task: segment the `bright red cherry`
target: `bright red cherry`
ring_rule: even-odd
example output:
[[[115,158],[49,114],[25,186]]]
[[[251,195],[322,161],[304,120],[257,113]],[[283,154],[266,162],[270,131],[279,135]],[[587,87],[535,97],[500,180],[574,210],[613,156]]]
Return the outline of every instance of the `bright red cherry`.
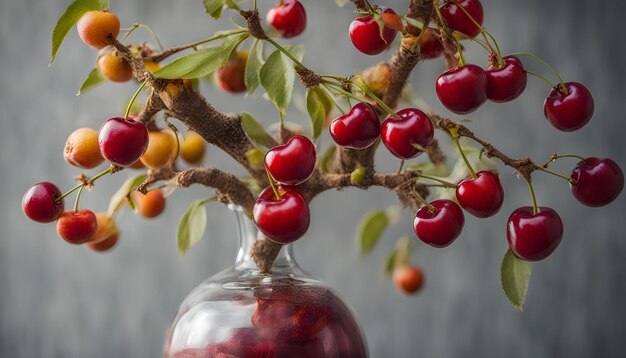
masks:
[[[617,163],[610,159],[606,158],[601,158],[589,157],[579,162],[573,170],[570,177],[575,181],[571,186],[572,193],[577,200],[586,206],[597,207],[608,205],[618,197],[624,186],[624,175]]]
[[[487,79],[486,92],[487,98],[494,102],[500,103],[512,101],[521,95],[525,89],[527,84],[527,74],[523,64],[516,56],[507,56],[503,58],[505,64],[499,68],[491,66],[485,71]]]
[[[275,147],[269,150],[265,156],[265,165],[271,176],[279,183],[290,185],[297,185],[307,180],[311,175],[314,169],[316,160],[316,152],[315,145],[307,137],[300,135],[294,135],[286,144]]]
[[[495,215],[501,209],[504,199],[504,191],[498,175],[490,171],[479,171],[475,179],[471,176],[459,182],[456,188],[456,196],[460,206],[474,216],[481,218],[486,218]]]
[[[338,145],[345,147],[356,149],[363,149],[368,147],[374,143],[378,138],[380,134],[380,124],[378,115],[373,107],[367,103],[358,103],[346,114],[336,118],[329,124],[329,131],[332,138]]]
[[[440,75],[436,82],[436,92],[441,102],[446,108],[455,113],[462,115],[470,113],[474,111],[486,101],[487,97],[486,93],[487,77],[484,70],[477,65],[468,64],[458,68],[450,70]]]
[[[464,225],[464,217],[463,212],[459,206],[452,200],[436,200],[429,204],[435,208],[435,211],[431,211],[426,205],[417,211],[414,221],[414,229],[417,236],[421,241],[433,247],[442,248],[451,244],[460,234]]]
[[[420,148],[424,148],[432,142],[434,135],[434,130],[433,125],[430,119],[425,113],[418,109],[412,108],[408,108],[397,112],[400,119],[389,117],[383,122],[381,130],[381,137],[382,141],[392,154],[401,159],[410,159],[421,153]]]
[[[149,139],[148,131],[146,127],[143,123],[118,117],[115,117],[108,120],[101,126],[98,136],[98,142],[101,153],[111,163],[122,167],[126,167],[131,165],[137,161],[143,154],[147,148]]]
[[[476,25],[482,25],[484,16],[482,6],[479,0],[462,0],[457,2],[448,1],[442,6],[440,8],[441,15],[445,21],[447,27],[454,31],[458,31],[471,38],[477,36],[481,31],[481,27]]]
[[[63,200],[56,201],[56,199],[61,197],[62,194],[58,187],[52,183],[48,182],[42,182],[34,185],[25,193],[22,199],[22,208],[25,215],[31,220],[42,223],[49,223],[57,220],[64,210],[64,204]]]
[[[308,229],[310,222],[310,214],[308,205],[304,197],[295,188],[279,186],[278,190],[281,196],[280,199],[276,197],[271,187],[264,189],[260,194],[253,208],[253,215],[254,221],[259,230],[269,239],[280,244],[285,244],[293,242],[305,234]]]
[[[567,90],[567,94],[563,93],[560,84],[553,88],[551,92],[544,102],[544,113],[546,117],[553,126],[561,131],[570,132],[581,128],[591,120],[595,107],[592,95],[588,89],[582,84],[575,82],[566,82],[565,86]]]
[[[381,53],[391,45],[397,35],[397,31],[389,28],[385,26],[382,31],[382,37],[379,25],[375,20],[374,17],[370,15],[354,19],[351,23],[349,29],[349,35],[352,42],[359,51],[368,55],[376,55]],[[378,13],[388,13],[395,14],[394,10],[380,6],[376,8]]]
[[[289,38],[294,37],[300,34],[305,30],[307,21],[305,9],[299,1],[295,0],[279,0],[279,3],[268,11],[266,18],[267,23],[273,27],[285,38]]]
[[[539,261],[549,256],[558,247],[563,235],[563,224],[560,217],[557,212],[550,208],[544,207],[539,207],[539,213],[533,215],[533,208],[529,206],[516,209],[510,216],[507,223],[507,237],[509,245],[514,254],[519,258],[528,261]]]
[[[69,243],[74,244],[83,244],[90,241],[95,235],[97,228],[97,219],[94,213],[89,210],[83,209],[76,211],[68,211],[63,213],[57,221],[57,232],[60,237]]]

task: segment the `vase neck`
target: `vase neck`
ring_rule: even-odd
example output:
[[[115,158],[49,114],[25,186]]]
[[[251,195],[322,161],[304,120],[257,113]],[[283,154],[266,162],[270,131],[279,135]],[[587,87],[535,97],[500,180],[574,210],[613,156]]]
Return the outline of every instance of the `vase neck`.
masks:
[[[235,269],[249,269],[258,270],[257,266],[252,258],[251,253],[252,248],[255,242],[259,240],[265,240],[262,234],[260,234],[256,226],[243,212],[241,207],[233,205],[229,205],[229,209],[235,214],[237,221],[238,233],[239,237],[238,250],[235,262]],[[289,244],[282,247],[274,263],[274,270],[283,270],[297,268],[297,264],[294,258],[292,245]]]

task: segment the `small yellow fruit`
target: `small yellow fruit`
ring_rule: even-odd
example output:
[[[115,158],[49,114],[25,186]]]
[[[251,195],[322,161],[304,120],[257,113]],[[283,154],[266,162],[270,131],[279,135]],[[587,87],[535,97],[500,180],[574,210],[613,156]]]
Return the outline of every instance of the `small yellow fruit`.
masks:
[[[196,165],[200,163],[204,157],[206,147],[206,143],[204,139],[197,133],[192,131],[188,131],[186,135],[183,139],[180,144],[180,155],[183,160],[189,164]]]
[[[143,61],[144,65],[149,72],[154,73],[158,71],[161,67],[159,64],[153,61],[149,60],[145,60]]]
[[[162,130],[160,131],[154,131],[149,133],[149,142],[148,147],[143,155],[140,159],[143,164],[149,168],[155,170],[165,166],[175,153],[176,149],[176,139],[172,132],[168,130]]]
[[[135,212],[142,216],[146,218],[153,218],[158,216],[164,211],[166,202],[163,193],[160,189],[151,190],[145,195],[139,191],[135,191],[131,193],[131,199],[135,207]]]
[[[89,249],[100,252],[107,251],[116,245],[119,235],[119,231],[114,219],[108,216],[104,213],[96,213],[97,229],[91,241],[86,244]]]
[[[97,63],[98,68],[104,77],[110,81],[119,83],[126,82],[133,78],[133,73],[130,64],[115,51],[112,51],[99,57]]]
[[[102,163],[104,159],[100,151],[98,144],[98,134],[94,129],[88,128],[79,128],[72,132],[67,138],[64,149],[64,158],[66,162],[77,167],[85,169],[91,169],[96,167]]]
[[[100,50],[110,44],[110,40],[117,38],[120,30],[120,21],[118,16],[113,13],[105,11],[88,11],[77,21],[77,29],[79,36],[85,44]]]

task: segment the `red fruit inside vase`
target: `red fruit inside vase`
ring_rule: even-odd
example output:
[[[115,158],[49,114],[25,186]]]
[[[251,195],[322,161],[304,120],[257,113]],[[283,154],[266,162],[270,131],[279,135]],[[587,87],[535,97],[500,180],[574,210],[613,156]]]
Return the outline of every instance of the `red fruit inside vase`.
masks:
[[[67,211],[62,214],[57,221],[57,232],[60,237],[69,243],[74,244],[83,244],[90,241],[95,235],[97,228],[97,219],[94,213],[89,210],[83,209],[76,211]]]
[[[439,9],[442,16],[445,21],[447,27],[452,30],[460,32],[468,37],[472,38],[480,34],[484,16],[482,6],[479,0],[463,0],[459,1],[447,1]]]
[[[442,248],[451,244],[460,234],[464,225],[464,217],[463,212],[459,206],[452,200],[436,200],[429,204],[434,208],[434,212],[427,206],[420,208],[417,212],[414,221],[414,229],[417,236],[421,241],[433,247]]]
[[[421,153],[421,149],[427,147],[432,141],[434,137],[434,128],[431,120],[425,113],[418,109],[412,108],[407,108],[396,113],[400,118],[389,117],[383,122],[381,130],[381,137],[382,141],[392,154],[401,159],[408,159],[413,158]]]
[[[368,147],[374,143],[380,135],[380,124],[378,116],[374,108],[369,103],[358,103],[346,114],[334,119],[329,126],[329,131],[331,136],[335,143],[341,146],[356,149],[363,149]]]
[[[42,223],[49,223],[58,219],[64,211],[64,200],[56,200],[62,196],[62,194],[58,187],[52,183],[48,182],[42,182],[34,185],[25,193],[22,199],[22,209],[25,215],[31,220]]]
[[[486,93],[487,77],[484,70],[477,65],[468,64],[456,69],[450,70],[440,75],[436,82],[436,92],[439,99],[444,106],[449,110],[460,115],[468,114],[476,110],[486,101],[487,97]]]
[[[575,82],[565,82],[565,86],[567,93],[564,92],[561,85],[557,85],[551,92],[544,102],[544,113],[549,122],[556,128],[562,131],[569,132],[577,130],[581,128],[590,121],[593,115],[595,106],[592,95],[588,89],[582,84]]]
[[[373,16],[369,15],[370,16],[358,17],[352,21],[349,28],[349,36],[354,46],[361,52],[368,55],[376,55],[381,53],[391,45],[397,35],[397,31],[383,25],[379,25],[376,21]],[[394,10],[380,6],[376,8],[379,14],[384,13],[395,14]],[[380,26],[384,26],[382,32],[381,31]]]
[[[575,181],[571,186],[571,192],[578,201],[587,206],[594,207],[598,207],[607,205],[616,199],[621,192],[624,186],[624,175],[619,165],[612,160],[607,158],[601,158],[589,157],[579,162],[573,170],[570,177]]]
[[[527,84],[527,74],[523,64],[516,56],[507,56],[503,58],[504,64],[500,67],[491,66],[485,71],[487,79],[486,92],[487,98],[493,102],[502,103],[511,101],[519,97],[525,89]]]
[[[481,218],[486,218],[494,215],[501,209],[504,199],[504,191],[499,178],[498,174],[488,171],[479,171],[475,179],[471,176],[459,182],[456,188],[456,196],[460,206],[474,216]]]
[[[305,30],[307,21],[306,12],[302,4],[296,0],[279,0],[279,3],[268,11],[266,18],[266,22],[273,27],[285,38],[291,38],[300,34]]]
[[[101,126],[98,136],[98,143],[103,157],[113,164],[122,167],[126,167],[131,165],[137,161],[141,157],[148,147],[149,136],[147,128],[143,123],[118,117],[115,117],[108,120]]]
[[[557,212],[550,208],[544,207],[539,207],[539,212],[535,214],[532,207],[529,206],[516,209],[510,216],[507,223],[507,237],[509,246],[515,255],[519,258],[528,261],[538,261],[546,258],[555,250],[561,241],[563,234],[563,225],[560,217]]]
[[[269,239],[280,244],[286,244],[296,240],[305,234],[308,229],[310,222],[310,214],[308,204],[303,196],[294,188],[278,186],[278,190],[281,198],[277,198],[272,188],[268,187],[261,192],[253,208],[253,218],[256,225],[261,232]]]
[[[311,140],[304,136],[300,135],[294,135],[286,144],[274,147],[267,152],[264,159],[266,167],[273,179],[280,183],[288,185],[297,185],[307,180],[311,175],[314,169],[316,160],[316,151],[315,146]]]

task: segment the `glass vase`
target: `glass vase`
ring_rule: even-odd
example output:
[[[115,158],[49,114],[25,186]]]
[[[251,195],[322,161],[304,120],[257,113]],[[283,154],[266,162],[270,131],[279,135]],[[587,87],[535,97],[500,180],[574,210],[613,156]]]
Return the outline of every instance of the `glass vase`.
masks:
[[[261,274],[250,255],[252,244],[262,238],[255,226],[243,213],[240,207],[231,206],[231,210],[236,214],[240,246],[234,265],[205,281],[192,291],[183,302],[167,334],[164,352],[165,358],[203,358],[207,357],[232,358],[280,358],[295,357],[302,358],[315,357],[360,358],[368,356],[366,343],[362,332],[350,309],[324,284],[305,273],[295,262],[291,246],[287,245],[282,248],[276,260],[271,274]]]

